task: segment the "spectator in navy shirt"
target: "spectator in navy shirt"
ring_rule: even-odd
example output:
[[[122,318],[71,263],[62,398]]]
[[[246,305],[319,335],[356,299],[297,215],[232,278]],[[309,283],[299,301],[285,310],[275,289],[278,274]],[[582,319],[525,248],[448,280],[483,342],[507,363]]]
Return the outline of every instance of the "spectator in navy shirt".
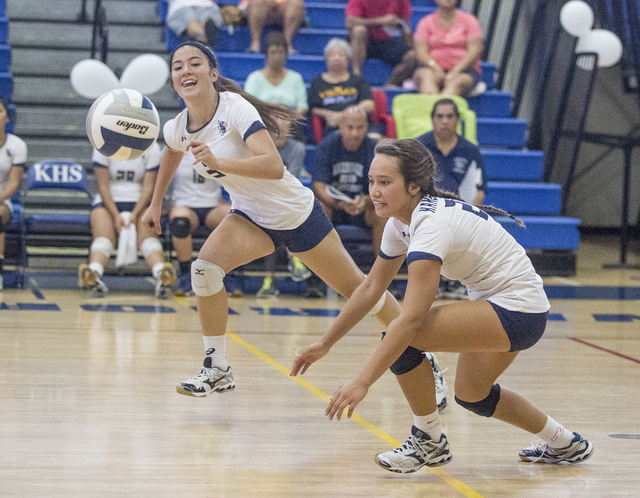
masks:
[[[315,161],[313,169],[313,190],[334,225],[346,224],[372,228],[373,249],[374,255],[377,256],[386,219],[377,216],[368,192],[368,171],[373,158],[376,141],[367,136],[367,113],[361,108],[353,106],[343,111],[338,130],[326,136],[318,145],[315,152]],[[327,192],[327,186],[332,186],[352,200],[338,200]]]
[[[457,194],[466,202],[476,205],[483,204],[487,188],[487,181],[481,153],[479,147],[457,134],[457,128],[460,123],[460,116],[458,108],[452,99],[445,98],[438,101],[434,106],[431,115],[433,126],[433,131],[418,137],[419,141],[426,146],[433,156],[436,162],[437,173],[436,184],[437,188],[450,191]],[[454,299],[461,299],[467,296],[466,288],[458,282],[441,279],[441,283],[437,297],[446,297]]]

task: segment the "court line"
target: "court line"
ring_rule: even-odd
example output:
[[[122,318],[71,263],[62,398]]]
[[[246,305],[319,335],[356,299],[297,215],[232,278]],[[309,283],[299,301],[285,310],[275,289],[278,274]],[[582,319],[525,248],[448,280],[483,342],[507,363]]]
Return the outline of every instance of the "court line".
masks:
[[[328,404],[330,401],[330,396],[299,376],[293,377],[289,376],[290,370],[263,352],[234,333],[232,333],[227,330],[226,335],[240,345],[277,370],[290,379],[317,396]],[[468,498],[484,498],[483,496],[441,468],[433,467],[425,467],[428,471],[437,476],[452,487]],[[354,412],[351,419],[380,439],[384,441],[392,447],[398,447],[402,443]],[[174,296],[174,300],[182,305],[190,308],[192,306],[182,297]]]
[[[594,344],[579,338],[575,337],[570,337],[568,338],[574,341],[594,348],[611,354],[634,362],[640,364],[640,360],[623,354]]]
[[[289,377],[290,370],[266,354],[235,334],[227,331],[227,336],[252,353],[301,386],[313,393],[327,403],[330,401],[330,396],[300,377]],[[440,478],[448,484],[468,498],[484,498],[483,496],[442,469],[425,467],[429,471]],[[401,442],[397,440],[376,426],[354,412],[351,419],[362,427],[370,432],[393,447],[399,447]]]

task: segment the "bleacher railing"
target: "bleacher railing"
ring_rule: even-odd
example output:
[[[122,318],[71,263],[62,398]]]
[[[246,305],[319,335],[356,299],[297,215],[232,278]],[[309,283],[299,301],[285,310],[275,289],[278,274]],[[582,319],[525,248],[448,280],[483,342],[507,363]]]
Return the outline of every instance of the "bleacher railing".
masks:
[[[102,0],[95,0],[93,21],[93,25],[91,49],[91,58],[95,59],[97,54],[100,54],[100,59],[103,63],[107,62],[109,45],[108,42],[109,33],[107,17],[105,8],[102,4]],[[89,18],[87,10],[87,0],[82,0],[81,9],[78,19],[81,22],[89,22]]]

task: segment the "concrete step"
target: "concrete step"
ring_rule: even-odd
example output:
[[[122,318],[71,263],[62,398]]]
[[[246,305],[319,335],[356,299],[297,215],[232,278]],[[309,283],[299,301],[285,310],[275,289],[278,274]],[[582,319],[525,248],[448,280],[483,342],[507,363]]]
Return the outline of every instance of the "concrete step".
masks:
[[[27,20],[60,21],[75,22],[79,19],[82,4],[81,0],[46,0],[46,8],[43,8],[43,0],[21,0],[9,2],[5,14],[13,21]],[[158,24],[160,21],[157,0],[103,0],[102,5],[106,8],[107,19],[110,24],[124,23],[145,24]],[[86,11],[88,23],[92,23],[95,5],[95,0],[88,0]]]
[[[44,76],[69,77],[71,70],[77,62],[90,58],[90,49],[82,49],[34,48],[27,47],[17,48],[12,46],[12,57],[11,72],[17,76]],[[106,64],[119,76],[124,69],[136,56],[140,55],[140,51],[121,51],[110,50]],[[169,61],[169,56],[160,46],[161,50],[155,53]]]
[[[18,107],[18,114],[20,111],[19,104],[44,105],[53,105],[60,106],[65,105],[86,106],[87,111],[93,101],[77,94],[73,89],[68,77],[55,78],[45,77],[40,78],[29,76],[14,77],[15,89],[13,99]],[[149,96],[158,109],[175,109],[179,106],[177,95],[167,82],[160,91]]]
[[[86,129],[85,125],[87,114],[90,104],[82,107],[20,106],[19,118],[15,127],[15,133],[21,137],[53,136],[74,137],[86,139]],[[168,110],[166,109],[158,110],[162,124],[175,117],[180,108]]]
[[[91,50],[93,24],[80,24],[76,22],[67,22],[53,23],[41,21],[12,21],[9,36],[9,42],[12,46],[21,47],[55,48],[66,49],[74,48]],[[163,44],[163,29],[160,24],[147,26],[141,25],[133,27],[129,25],[109,23],[109,50],[128,50],[139,53],[156,52]]]

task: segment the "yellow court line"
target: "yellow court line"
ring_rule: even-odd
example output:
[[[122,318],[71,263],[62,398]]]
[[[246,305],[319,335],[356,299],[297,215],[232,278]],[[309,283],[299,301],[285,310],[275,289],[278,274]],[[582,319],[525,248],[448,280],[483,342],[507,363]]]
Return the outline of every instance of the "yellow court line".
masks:
[[[328,404],[330,400],[330,396],[300,377],[289,377],[290,370],[234,333],[227,331],[227,336],[290,379],[297,383],[320,398]],[[482,495],[463,483],[441,468],[432,468],[426,467],[431,473],[437,476],[462,494],[468,498],[484,498]],[[351,419],[362,427],[370,432],[393,447],[399,447],[401,442],[397,440],[376,426],[354,412]],[[180,297],[174,296],[174,299],[183,306],[192,307],[184,298]]]
[[[227,331],[227,336],[243,347],[245,348],[286,376],[328,403],[330,400],[330,396],[300,377],[289,377],[290,370],[255,347],[235,334]],[[440,478],[448,484],[468,498],[483,498],[483,496],[441,468],[433,468],[425,467],[432,473]],[[352,416],[352,420],[391,446],[396,447],[400,446],[400,442],[373,424],[358,415],[354,412]]]

